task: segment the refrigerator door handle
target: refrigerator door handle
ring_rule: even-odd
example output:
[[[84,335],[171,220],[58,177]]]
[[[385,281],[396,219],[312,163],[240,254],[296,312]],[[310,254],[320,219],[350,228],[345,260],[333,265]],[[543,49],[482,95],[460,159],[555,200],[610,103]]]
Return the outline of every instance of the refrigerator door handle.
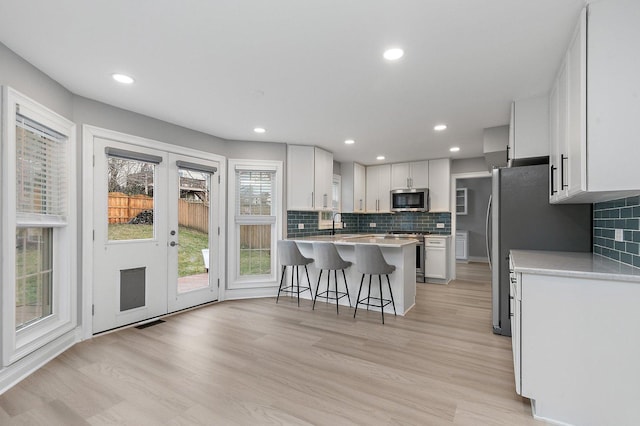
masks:
[[[490,270],[492,269],[491,248],[491,244],[490,237],[491,239],[490,231],[491,219],[492,199],[492,195],[490,194],[488,203],[487,208],[485,228],[485,236],[486,248],[488,259]]]

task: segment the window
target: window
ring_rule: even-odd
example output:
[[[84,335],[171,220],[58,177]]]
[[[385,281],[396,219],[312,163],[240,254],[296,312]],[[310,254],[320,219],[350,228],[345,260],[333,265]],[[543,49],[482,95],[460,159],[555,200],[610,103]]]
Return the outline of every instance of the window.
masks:
[[[229,215],[234,217],[235,226],[231,253],[235,253],[230,258],[230,271],[235,271],[235,277],[231,277],[230,287],[236,286],[241,287],[254,286],[258,282],[271,282],[275,280],[276,273],[275,242],[280,233],[280,224],[281,204],[279,194],[281,190],[281,162],[239,162],[235,160],[230,160],[230,168],[233,172],[235,184],[229,198],[234,211]]]
[[[4,259],[2,275],[2,317],[3,363],[5,367],[75,327],[76,304],[74,263],[76,234],[75,221],[75,125],[62,117],[9,88],[5,88],[3,93],[6,128],[3,141],[6,148],[3,152],[2,163],[4,184],[2,188],[2,216],[7,219],[2,224],[2,254]]]
[[[343,223],[340,217],[337,217],[338,221],[334,223],[334,214],[341,212],[341,176],[333,174],[332,184],[332,211],[323,211],[319,212],[318,229],[342,229]]]

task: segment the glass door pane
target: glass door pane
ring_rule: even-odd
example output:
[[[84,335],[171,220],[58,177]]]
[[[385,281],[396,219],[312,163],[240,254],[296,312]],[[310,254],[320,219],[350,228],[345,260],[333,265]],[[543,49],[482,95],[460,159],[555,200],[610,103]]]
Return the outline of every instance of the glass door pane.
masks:
[[[209,230],[211,173],[179,168],[178,231],[178,294],[209,287]]]

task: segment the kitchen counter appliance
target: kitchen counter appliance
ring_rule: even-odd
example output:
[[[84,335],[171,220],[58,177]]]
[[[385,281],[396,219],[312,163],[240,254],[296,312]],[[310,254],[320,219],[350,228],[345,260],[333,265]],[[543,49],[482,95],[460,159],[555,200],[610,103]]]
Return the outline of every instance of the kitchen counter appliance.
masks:
[[[391,211],[398,212],[425,212],[429,211],[429,190],[426,188],[409,188],[405,189],[392,190],[390,197]]]
[[[397,238],[409,238],[414,239],[419,242],[416,245],[416,280],[418,281],[425,282],[425,236],[430,234],[430,232],[397,230],[393,230],[386,233],[390,236],[393,236]]]

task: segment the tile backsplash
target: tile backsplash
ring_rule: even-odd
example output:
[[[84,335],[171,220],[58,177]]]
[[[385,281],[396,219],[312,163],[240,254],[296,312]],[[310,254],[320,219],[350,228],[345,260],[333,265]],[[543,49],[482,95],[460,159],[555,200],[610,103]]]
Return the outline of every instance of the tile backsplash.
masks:
[[[635,267],[640,267],[640,195],[617,200],[593,204],[593,211],[593,252]],[[616,229],[622,233],[622,241],[616,241]]]
[[[386,233],[393,230],[399,230],[429,232],[433,234],[451,234],[451,216],[450,212],[442,213],[401,212],[403,213],[367,214],[343,213],[342,218],[346,225],[345,229],[340,230],[336,233]],[[318,212],[300,211],[287,211],[287,237],[294,237],[314,235],[330,234],[331,230],[318,230]],[[297,229],[300,223],[304,224],[304,230]],[[445,228],[438,228],[437,223],[442,223]],[[375,223],[375,227],[370,226]]]

